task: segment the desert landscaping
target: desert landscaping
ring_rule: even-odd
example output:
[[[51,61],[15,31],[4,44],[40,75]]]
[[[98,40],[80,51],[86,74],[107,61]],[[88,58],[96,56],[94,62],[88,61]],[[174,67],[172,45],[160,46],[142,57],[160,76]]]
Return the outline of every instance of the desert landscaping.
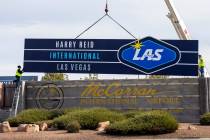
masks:
[[[16,117],[10,118],[0,124],[0,140],[28,140],[26,139],[34,140],[42,139],[49,140],[79,140],[98,140],[115,139],[113,140],[122,139],[149,139],[186,138],[210,138],[209,114],[208,113],[202,116],[201,117],[200,123],[195,124],[183,123],[178,123],[174,117],[168,113],[163,111],[133,111],[123,112],[105,109],[103,108],[95,108],[91,109],[78,109],[56,110],[52,111],[36,109],[32,109],[26,110],[17,115]]]

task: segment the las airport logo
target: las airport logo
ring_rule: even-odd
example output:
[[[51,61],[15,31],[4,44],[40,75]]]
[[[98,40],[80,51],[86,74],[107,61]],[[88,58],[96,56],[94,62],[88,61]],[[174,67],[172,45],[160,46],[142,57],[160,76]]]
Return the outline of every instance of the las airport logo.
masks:
[[[178,48],[172,45],[160,40],[151,37],[147,37],[125,45],[120,48],[118,54],[118,58],[123,64],[142,72],[146,74],[151,74],[175,65],[179,62],[181,58],[181,54]]]

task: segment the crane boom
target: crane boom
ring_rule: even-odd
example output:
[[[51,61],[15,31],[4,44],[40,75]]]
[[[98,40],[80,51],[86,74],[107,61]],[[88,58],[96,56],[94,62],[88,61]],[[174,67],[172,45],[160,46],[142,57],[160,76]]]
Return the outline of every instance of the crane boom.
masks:
[[[165,0],[165,2],[169,10],[169,12],[167,16],[171,21],[178,35],[181,40],[190,40],[191,38],[186,26],[181,18],[178,13],[172,0]],[[204,69],[204,75],[205,77],[209,77],[209,74],[206,67]]]
[[[186,26],[181,18],[178,13],[175,7],[173,2],[171,1],[173,0],[165,0],[165,2],[169,10],[169,12],[167,16],[171,21],[178,35],[181,40],[190,40],[191,38],[188,31]]]

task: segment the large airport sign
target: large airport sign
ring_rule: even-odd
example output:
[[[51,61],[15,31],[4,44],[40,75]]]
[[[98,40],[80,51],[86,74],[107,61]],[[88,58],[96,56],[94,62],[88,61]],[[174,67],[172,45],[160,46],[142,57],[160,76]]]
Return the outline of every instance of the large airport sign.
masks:
[[[24,60],[24,72],[34,72],[57,73],[85,73],[108,74],[128,74],[151,75],[169,75],[192,76],[198,76],[198,41],[194,40],[159,40],[151,37],[147,37],[140,40],[118,39],[25,39]]]

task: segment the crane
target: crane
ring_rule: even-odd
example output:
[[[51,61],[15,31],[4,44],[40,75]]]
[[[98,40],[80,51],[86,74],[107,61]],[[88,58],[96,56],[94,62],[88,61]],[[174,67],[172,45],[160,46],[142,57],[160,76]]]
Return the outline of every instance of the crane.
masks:
[[[181,18],[178,13],[173,2],[171,1],[173,0],[165,0],[165,2],[170,12],[169,12],[167,16],[171,21],[178,35],[181,40],[190,40],[191,38],[188,31],[186,26]]]
[[[179,37],[179,39],[184,40],[191,40],[191,37],[188,31],[186,26],[178,13],[172,0],[165,0],[165,2],[169,10],[169,12],[167,16],[171,21],[176,32]],[[209,75],[206,66],[204,69],[205,73],[205,77],[209,77]]]

